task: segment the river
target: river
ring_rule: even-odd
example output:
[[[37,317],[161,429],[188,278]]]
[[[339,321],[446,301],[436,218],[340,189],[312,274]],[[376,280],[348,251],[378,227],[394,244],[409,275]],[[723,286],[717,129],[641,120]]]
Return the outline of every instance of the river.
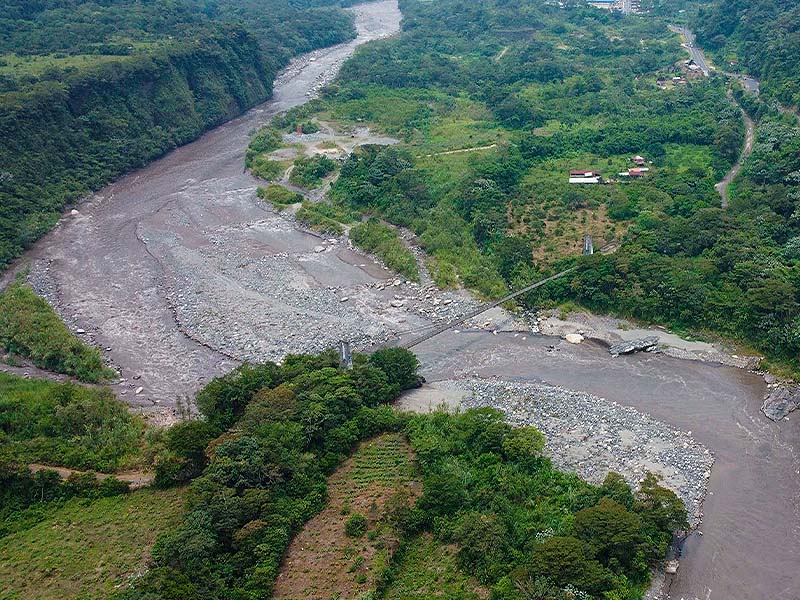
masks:
[[[327,340],[326,335],[350,336],[357,330],[403,329],[426,323],[424,318],[387,305],[389,301],[401,305],[427,293],[402,286],[378,264],[341,244],[302,232],[255,199],[256,181],[243,171],[243,156],[251,132],[276,113],[306,102],[310,92],[360,44],[398,31],[400,16],[395,0],[356,7],[358,39],[296,60],[277,81],[273,100],[98,192],[27,253],[19,266],[30,264],[37,288],[49,298],[73,330],[82,329],[121,370],[123,381],[114,388],[129,403],[167,421],[175,416],[179,397],[190,398],[203,382],[232,368],[242,356],[269,356],[270,348],[298,349],[309,340]],[[548,383],[593,393],[648,413],[675,428],[690,432],[716,455],[701,531],[687,539],[680,569],[671,584],[671,598],[730,600],[795,600],[800,598],[800,481],[797,458],[800,420],[773,424],[758,411],[766,386],[761,378],[741,370],[649,354],[612,359],[600,344],[560,345],[560,352],[550,352],[554,338],[473,331],[446,333],[415,348],[429,381],[471,375]]]

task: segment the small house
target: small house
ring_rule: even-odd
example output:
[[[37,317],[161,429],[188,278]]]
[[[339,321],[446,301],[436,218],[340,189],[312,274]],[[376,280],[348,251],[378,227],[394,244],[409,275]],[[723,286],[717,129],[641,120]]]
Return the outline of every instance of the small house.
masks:
[[[596,184],[601,183],[601,173],[596,171],[586,170],[571,170],[569,174],[569,184]]]
[[[648,172],[650,168],[630,168],[625,172],[621,172],[617,174],[622,177],[636,178],[644,176],[644,174]]]
[[[636,164],[641,166],[642,165],[646,164],[646,159],[643,157],[639,155],[632,157],[632,161]]]

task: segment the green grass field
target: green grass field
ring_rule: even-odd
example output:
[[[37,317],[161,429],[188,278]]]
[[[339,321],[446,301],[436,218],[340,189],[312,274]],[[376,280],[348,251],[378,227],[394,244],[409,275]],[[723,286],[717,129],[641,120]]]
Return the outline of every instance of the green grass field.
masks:
[[[425,534],[407,543],[404,551],[395,568],[393,581],[383,596],[387,600],[426,600],[434,598],[468,600],[476,600],[489,596],[477,581],[465,574],[458,568],[454,548],[440,544],[430,534]]]
[[[105,599],[129,578],[145,568],[151,547],[159,533],[178,524],[183,506],[182,490],[166,491],[141,490],[127,495],[90,501],[79,499],[71,500],[40,523],[23,532],[12,534],[0,539],[0,597],[4,600],[34,600]]]
[[[82,381],[95,383],[115,376],[115,372],[104,365],[99,349],[88,345],[73,335],[47,301],[37,295],[30,286],[18,281],[0,294],[0,349],[29,359],[40,368],[73,376]]]

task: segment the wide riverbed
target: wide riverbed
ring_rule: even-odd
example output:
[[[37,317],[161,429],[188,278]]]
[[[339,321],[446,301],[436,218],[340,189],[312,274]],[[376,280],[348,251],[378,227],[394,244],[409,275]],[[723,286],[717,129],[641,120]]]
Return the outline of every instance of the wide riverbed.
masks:
[[[349,249],[343,241],[324,240],[300,231],[255,199],[256,181],[243,171],[243,155],[252,131],[276,113],[303,103],[360,44],[398,31],[400,16],[395,0],[356,7],[358,39],[296,60],[277,81],[273,100],[102,190],[42,239],[21,262],[31,264],[34,283],[53,303],[73,330],[82,329],[121,370],[124,381],[114,388],[128,403],[167,419],[174,417],[178,397],[190,397],[207,379],[227,371],[244,357],[272,358],[277,348],[293,352],[339,338],[370,342],[396,331],[425,324],[430,315],[446,316],[444,307],[459,307],[459,301],[397,281],[377,263]],[[605,349],[592,343],[574,346],[543,337],[474,331],[444,334],[416,348],[429,381],[472,376],[543,382],[592,393],[644,411],[677,429],[688,431],[716,455],[701,531],[687,541],[680,569],[671,586],[671,597],[728,600],[795,600],[800,597],[800,526],[797,451],[800,429],[798,418],[775,425],[758,411],[765,386],[761,378],[740,370],[648,354],[611,359]],[[548,351],[555,342],[561,351]]]

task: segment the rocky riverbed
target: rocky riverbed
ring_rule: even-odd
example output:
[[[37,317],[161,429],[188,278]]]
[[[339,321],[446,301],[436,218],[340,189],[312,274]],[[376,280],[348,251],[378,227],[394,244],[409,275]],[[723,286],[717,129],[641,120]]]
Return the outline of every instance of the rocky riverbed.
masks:
[[[543,432],[547,439],[545,453],[558,468],[576,472],[581,478],[599,485],[610,471],[618,472],[634,489],[649,471],[661,476],[665,485],[676,492],[686,505],[691,526],[697,527],[702,519],[702,503],[706,493],[714,458],[712,453],[692,437],[691,432],[681,431],[634,409],[595,395],[546,384],[472,378],[440,381],[409,394],[399,402],[399,407],[423,412],[444,404],[449,407],[463,409],[489,407],[502,411],[511,426],[533,426]]]

